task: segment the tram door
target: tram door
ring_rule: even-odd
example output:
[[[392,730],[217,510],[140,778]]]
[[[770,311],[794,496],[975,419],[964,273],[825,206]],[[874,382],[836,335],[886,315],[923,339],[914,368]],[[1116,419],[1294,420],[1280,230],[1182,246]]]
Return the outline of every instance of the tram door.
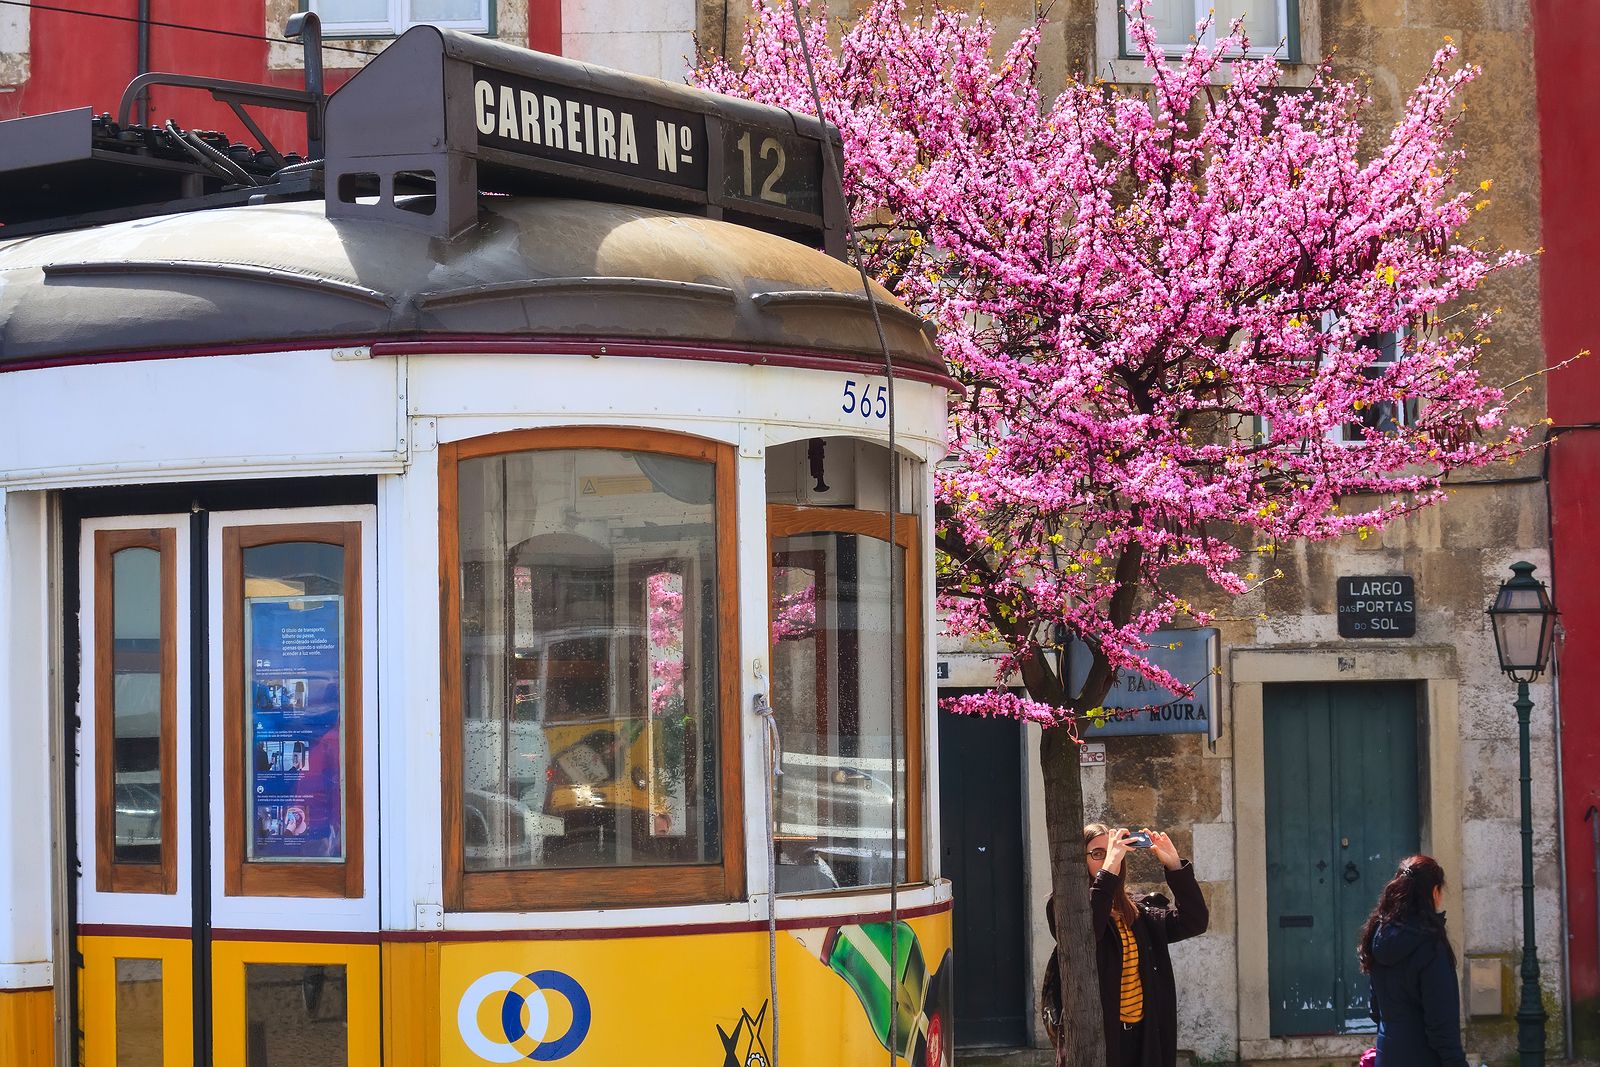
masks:
[[[378,1064],[379,1039],[377,913],[373,507],[342,507],[87,518],[78,527],[79,661],[76,809],[79,1063],[92,1067],[136,1067]]]

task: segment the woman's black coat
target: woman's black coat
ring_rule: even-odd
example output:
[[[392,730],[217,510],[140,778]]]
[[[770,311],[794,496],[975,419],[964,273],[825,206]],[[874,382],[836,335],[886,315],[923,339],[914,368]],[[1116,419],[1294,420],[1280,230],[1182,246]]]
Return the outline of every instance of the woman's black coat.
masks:
[[[1139,967],[1144,993],[1143,1046],[1140,1067],[1174,1067],[1176,1060],[1176,995],[1168,945],[1204,933],[1210,917],[1191,865],[1186,859],[1178,869],[1164,872],[1175,901],[1171,903],[1157,893],[1136,901],[1138,916],[1131,928],[1139,949]],[[1112,904],[1123,889],[1123,877],[1103,869],[1096,875],[1090,891],[1091,917],[1095,934],[1100,989],[1107,1044],[1107,1063],[1112,1067],[1124,1063],[1119,1053],[1123,1030],[1120,1020],[1120,989],[1122,969],[1122,946],[1112,918]]]
[[[1432,921],[1424,917],[1381,924],[1374,933],[1371,946],[1371,1015],[1379,1025],[1377,1046],[1379,1067],[1467,1067],[1461,1039],[1459,986],[1444,934],[1442,920]]]

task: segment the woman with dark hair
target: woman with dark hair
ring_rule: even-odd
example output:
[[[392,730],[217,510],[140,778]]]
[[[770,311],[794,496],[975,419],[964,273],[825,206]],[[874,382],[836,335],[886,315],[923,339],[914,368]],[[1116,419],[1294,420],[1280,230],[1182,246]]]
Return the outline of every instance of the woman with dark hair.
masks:
[[[1460,1004],[1454,954],[1445,933],[1445,918],[1440,909],[1445,872],[1433,858],[1416,854],[1402,861],[1363,927],[1358,946],[1358,958],[1362,971],[1370,976],[1370,1012],[1378,1027],[1376,1046],[1378,1067],[1467,1067],[1460,1034]]]
[[[1210,916],[1190,863],[1182,859],[1167,834],[1145,830],[1140,837],[1127,830],[1092,824],[1084,828],[1085,857],[1091,879],[1090,900],[1106,1041],[1108,1067],[1174,1067],[1176,1060],[1176,995],[1168,946],[1206,931]],[[1146,846],[1161,863],[1175,902],[1155,893],[1136,900],[1127,892],[1122,866],[1129,849]],[[1044,1001],[1048,1010],[1059,998],[1059,976],[1053,954],[1046,972]]]

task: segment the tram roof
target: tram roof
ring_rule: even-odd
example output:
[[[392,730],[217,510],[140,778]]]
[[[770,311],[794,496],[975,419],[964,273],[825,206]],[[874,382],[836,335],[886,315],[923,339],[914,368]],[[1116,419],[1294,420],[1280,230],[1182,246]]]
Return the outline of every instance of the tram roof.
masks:
[[[476,345],[535,340],[613,341],[747,353],[802,353],[850,363],[881,360],[877,336],[857,271],[836,259],[779,236],[732,223],[657,208],[571,199],[483,196],[476,225],[448,240],[380,218],[327,218],[320,201],[268,204],[171,215],[0,241],[0,370],[146,353],[361,344],[397,340],[470,341]],[[888,342],[899,366],[924,376],[943,374],[942,362],[918,318],[877,287]]]

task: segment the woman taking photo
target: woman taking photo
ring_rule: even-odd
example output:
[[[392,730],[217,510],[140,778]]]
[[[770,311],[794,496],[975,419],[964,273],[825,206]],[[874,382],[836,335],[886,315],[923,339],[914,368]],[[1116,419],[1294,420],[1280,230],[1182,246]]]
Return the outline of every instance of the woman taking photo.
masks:
[[[1210,917],[1190,863],[1182,859],[1167,834],[1146,830],[1138,834],[1093,823],[1084,829],[1084,846],[1091,882],[1090,901],[1106,1041],[1108,1067],[1173,1067],[1176,1061],[1176,996],[1168,945],[1205,932]],[[1152,894],[1135,901],[1126,889],[1123,864],[1130,849],[1147,847],[1161,863],[1175,902]]]
[[[1416,855],[1403,860],[1362,929],[1357,954],[1362,971],[1371,977],[1370,1012],[1378,1027],[1376,1050],[1378,1067],[1468,1067],[1460,1036],[1460,1005],[1454,953],[1445,935],[1445,917],[1440,910],[1445,872],[1432,857]]]

